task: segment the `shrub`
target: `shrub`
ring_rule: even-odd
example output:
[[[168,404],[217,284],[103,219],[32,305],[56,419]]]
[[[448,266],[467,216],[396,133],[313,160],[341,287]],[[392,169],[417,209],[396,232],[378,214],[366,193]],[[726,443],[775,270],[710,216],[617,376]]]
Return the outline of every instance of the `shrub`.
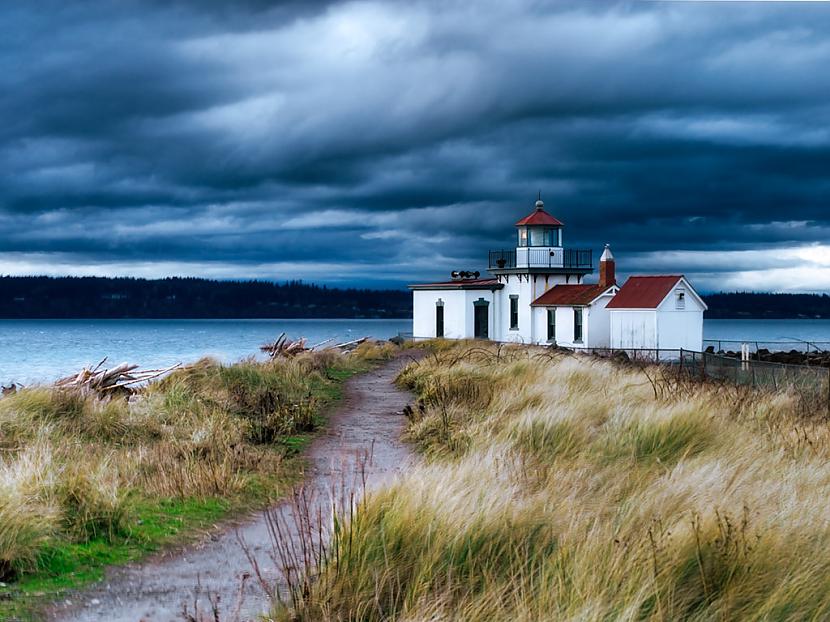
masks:
[[[0,582],[12,578],[19,572],[33,569],[41,548],[57,530],[56,514],[46,498],[46,494],[53,484],[53,461],[51,448],[42,441],[17,454],[0,459]]]
[[[220,368],[220,380],[227,393],[229,411],[247,421],[250,441],[256,443],[271,443],[281,436],[313,430],[317,404],[308,382],[308,377],[303,378],[287,365],[273,364],[261,368],[250,363]]]
[[[83,541],[99,538],[110,539],[124,533],[126,518],[126,501],[118,482],[118,469],[106,458],[97,463],[91,472],[88,464],[68,464],[65,469],[55,489],[55,494],[62,513],[62,519],[65,526],[77,539]]]
[[[0,487],[0,581],[8,581],[16,577],[18,573],[34,569],[41,548],[57,530],[54,518],[47,507],[25,498],[17,496]]]

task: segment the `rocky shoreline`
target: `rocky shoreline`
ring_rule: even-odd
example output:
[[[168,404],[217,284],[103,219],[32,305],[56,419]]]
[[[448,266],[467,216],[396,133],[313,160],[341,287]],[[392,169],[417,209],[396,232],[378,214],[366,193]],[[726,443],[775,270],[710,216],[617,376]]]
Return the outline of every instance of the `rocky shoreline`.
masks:
[[[755,352],[750,353],[750,360],[775,363],[798,365],[816,366],[830,368],[830,351],[817,351],[805,352],[796,350],[784,351],[771,351],[762,347]],[[732,358],[741,359],[741,353],[729,350],[716,352],[713,346],[708,346],[705,351],[709,353],[717,354]]]

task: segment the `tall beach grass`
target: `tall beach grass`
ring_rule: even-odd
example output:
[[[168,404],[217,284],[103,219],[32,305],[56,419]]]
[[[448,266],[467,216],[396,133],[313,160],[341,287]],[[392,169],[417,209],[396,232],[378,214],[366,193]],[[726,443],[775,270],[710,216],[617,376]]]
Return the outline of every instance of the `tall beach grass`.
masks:
[[[390,357],[392,349],[369,344],[348,355],[328,351],[263,363],[250,360],[227,366],[207,358],[153,383],[130,397],[118,396],[102,399],[75,391],[44,387],[28,388],[0,399],[0,582],[7,584],[0,592],[26,601],[27,580],[35,577],[36,591],[42,592],[44,580],[59,589],[66,573],[88,576],[86,565],[100,565],[118,557],[107,552],[109,547],[120,547],[128,557],[161,543],[187,525],[187,511],[214,518],[223,512],[260,505],[285,492],[285,484],[298,469],[291,460],[311,431],[320,425],[323,408],[338,397],[343,379],[367,368],[372,359]]]
[[[822,620],[830,616],[830,428],[820,413],[810,417],[796,396],[667,379],[660,392],[653,385],[661,370],[617,366],[606,361],[527,348],[441,343],[428,356],[406,368],[398,380],[419,397],[410,414],[409,437],[424,454],[424,461],[392,485],[363,499],[349,524],[341,524],[314,586],[290,607],[278,607],[274,616],[284,620]]]

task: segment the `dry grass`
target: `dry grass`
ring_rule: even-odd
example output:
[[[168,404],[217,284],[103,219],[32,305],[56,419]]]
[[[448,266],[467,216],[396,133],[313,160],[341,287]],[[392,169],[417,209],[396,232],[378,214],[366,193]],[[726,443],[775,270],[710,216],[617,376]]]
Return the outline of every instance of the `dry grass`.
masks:
[[[286,477],[285,457],[297,450],[298,436],[315,429],[323,403],[336,397],[337,383],[327,375],[338,372],[341,378],[364,367],[366,359],[385,354],[380,347],[346,355],[326,352],[266,363],[245,361],[228,367],[206,359],[149,386],[128,400],[123,397],[102,400],[67,390],[34,387],[0,399],[0,581],[8,581],[37,569],[45,548],[64,542],[110,541],[130,534],[134,506],[198,498],[215,498],[265,501],[282,490],[278,483]]]
[[[277,614],[291,620],[817,620],[830,618],[830,431],[822,418],[803,418],[795,397],[784,394],[757,394],[734,388],[666,380],[658,392],[651,381],[661,375],[586,358],[551,354],[542,350],[461,344],[451,347],[441,344],[399,378],[420,397],[411,415],[410,436],[426,454],[428,460],[392,486],[369,497],[337,540],[314,589],[294,608]]]

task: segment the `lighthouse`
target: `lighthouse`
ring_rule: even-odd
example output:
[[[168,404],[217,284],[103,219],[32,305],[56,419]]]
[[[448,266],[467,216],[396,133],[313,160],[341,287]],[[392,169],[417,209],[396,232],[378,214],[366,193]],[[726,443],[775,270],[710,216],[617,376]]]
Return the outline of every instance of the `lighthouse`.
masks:
[[[598,282],[590,282],[594,267],[592,250],[568,247],[565,243],[564,223],[546,210],[540,193],[531,212],[515,222],[515,247],[488,251],[488,276],[461,266],[452,272],[450,280],[409,285],[413,295],[413,336],[417,338],[433,337],[490,339],[505,342],[557,345],[575,349],[607,348],[613,343],[629,347],[679,347],[698,350],[702,345],[702,319],[705,305],[683,276],[653,277],[631,277],[621,289],[617,284],[616,260],[608,243],[600,256]]]
[[[531,303],[556,284],[580,284],[585,276],[593,272],[592,250],[588,249],[573,249],[564,246],[564,223],[546,210],[540,195],[535,202],[533,211],[515,223],[516,235],[516,248],[508,250],[494,250],[489,252],[488,270],[503,287],[502,297],[505,302],[494,314],[495,331],[501,341],[514,341],[528,343],[537,341],[533,323]]]

